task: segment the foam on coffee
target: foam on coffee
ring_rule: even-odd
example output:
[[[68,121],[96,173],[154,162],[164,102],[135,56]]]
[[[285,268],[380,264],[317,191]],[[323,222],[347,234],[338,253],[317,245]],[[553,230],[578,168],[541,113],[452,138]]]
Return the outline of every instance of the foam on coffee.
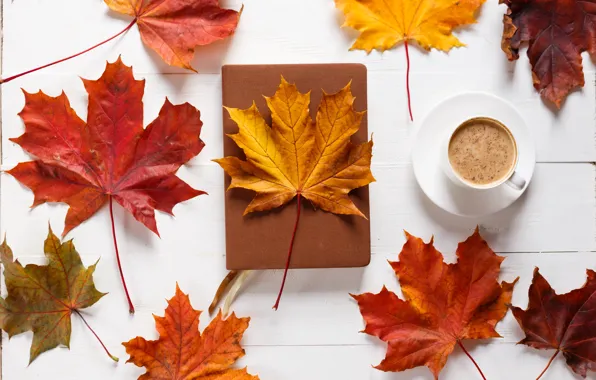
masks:
[[[448,150],[448,156],[452,167],[459,176],[466,181],[476,185],[487,185],[501,180],[510,173],[517,159],[517,151],[515,142],[511,134],[505,126],[495,120],[487,118],[476,118],[467,121],[458,128],[450,139]]]

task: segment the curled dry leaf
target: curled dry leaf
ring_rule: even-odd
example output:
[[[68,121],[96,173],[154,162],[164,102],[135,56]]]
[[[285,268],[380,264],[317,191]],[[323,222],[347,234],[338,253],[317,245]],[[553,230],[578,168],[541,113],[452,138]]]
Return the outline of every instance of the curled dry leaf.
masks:
[[[583,87],[585,83],[582,65],[581,52],[588,51],[592,57],[596,57],[596,45],[593,40],[596,33],[596,2],[592,0],[583,1],[575,0],[499,0],[509,7],[503,21],[504,25],[502,48],[511,61],[519,59],[519,50],[523,43],[528,42],[529,46],[527,53],[532,66],[534,86],[542,95],[546,99],[560,108],[563,101],[570,92],[576,88]]]
[[[134,17],[142,39],[145,44],[156,52],[167,64],[195,71],[191,65],[195,47],[208,44],[225,38],[233,34],[237,26],[241,12],[220,8],[218,0],[103,0],[114,11]]]
[[[455,47],[465,46],[451,33],[456,27],[474,23],[476,12],[486,0],[335,0],[336,7],[340,9],[346,16],[345,26],[352,27],[361,33],[350,48],[364,50],[369,54],[374,48],[382,52],[393,47],[402,41],[405,46],[407,62],[407,87],[410,116],[413,119],[410,101],[409,78],[410,64],[408,46],[409,42],[415,42],[426,51],[435,48],[446,52]]]
[[[19,115],[25,124],[25,133],[19,137],[10,139],[37,159],[19,164],[7,172],[34,192],[33,207],[48,202],[62,202],[70,205],[65,221],[63,236],[89,218],[105,205],[109,204],[114,242],[119,265],[120,261],[116,240],[112,208],[113,199],[157,235],[155,209],[171,214],[176,204],[206,193],[194,189],[176,176],[176,172],[183,164],[200,153],[205,144],[200,138],[202,124],[199,111],[190,104],[172,105],[167,99],[155,120],[143,129],[143,108],[144,80],[135,80],[131,67],[125,66],[119,58],[115,63],[108,64],[102,77],[97,80],[83,80],[89,99],[87,122],[80,119],[71,107],[67,96],[63,93],[57,97],[51,97],[41,92],[34,94],[25,93],[25,106]],[[122,274],[122,279],[128,299],[130,311],[134,311]]]
[[[351,136],[358,131],[364,112],[356,112],[353,107],[354,99],[349,84],[335,94],[324,94],[314,123],[309,113],[310,93],[302,94],[294,84],[289,84],[282,76],[280,85],[274,96],[265,98],[272,115],[272,124],[270,128],[254,104],[246,110],[227,108],[230,116],[239,127],[239,133],[228,136],[245,152],[246,161],[234,156],[215,160],[232,179],[229,189],[242,188],[254,191],[256,195],[245,211],[245,215],[252,212],[271,210],[297,198],[297,216],[290,244],[284,277],[278,298],[274,308],[278,307],[291,257],[291,252],[300,214],[302,197],[320,209],[337,214],[364,216],[347,195],[351,190],[367,185],[375,180],[370,170],[373,141],[355,145],[350,142]]]
[[[157,330],[160,336],[158,340],[148,341],[141,337],[137,337],[123,344],[130,357],[128,362],[147,369],[146,373],[140,376],[138,380],[179,380],[183,379],[204,380],[259,380],[258,376],[248,374],[246,368],[240,369],[229,368],[246,353],[240,344],[244,331],[248,328],[250,318],[237,318],[234,313],[224,320],[220,312],[205,329],[201,335],[199,331],[199,317],[201,312],[192,308],[188,295],[184,294],[177,285],[175,296],[169,300],[164,317],[154,316]]]
[[[561,352],[565,358],[567,365],[576,373],[585,378],[588,370],[596,371],[596,272],[587,269],[587,280],[583,287],[561,295],[556,294],[550,285],[536,267],[534,271],[533,280],[528,292],[529,298],[528,308],[524,310],[518,307],[512,307],[513,314],[526,335],[519,343],[538,349],[552,349],[556,350],[545,368],[538,378],[542,377],[554,359]]]
[[[14,260],[12,251],[5,240],[0,247],[0,258],[4,267],[4,275],[8,296],[0,299],[0,326],[10,337],[28,331],[33,331],[33,339],[30,350],[30,363],[42,353],[58,346],[70,347],[71,317],[73,313],[79,315],[86,325],[99,341],[106,352],[114,361],[119,359],[110,354],[99,338],[87,323],[79,311],[94,304],[106,294],[96,290],[93,279],[96,264],[86,267],[82,263],[80,256],[71,240],[61,243],[50,229],[44,244],[44,252],[48,261],[47,265],[30,264],[23,267],[18,260]]]
[[[379,294],[366,293],[354,296],[366,324],[363,332],[375,336],[389,344],[385,359],[376,368],[385,371],[401,371],[420,366],[427,366],[437,379],[457,343],[471,359],[482,376],[481,370],[461,342],[466,339],[483,339],[501,337],[495,330],[495,325],[506,315],[515,283],[497,282],[503,258],[494,253],[476,230],[467,240],[459,244],[456,252],[458,259],[455,264],[444,264],[442,255],[434,248],[432,240],[426,245],[421,239],[407,234],[407,240],[400,253],[398,262],[389,262],[398,277],[405,301],[384,287]]]

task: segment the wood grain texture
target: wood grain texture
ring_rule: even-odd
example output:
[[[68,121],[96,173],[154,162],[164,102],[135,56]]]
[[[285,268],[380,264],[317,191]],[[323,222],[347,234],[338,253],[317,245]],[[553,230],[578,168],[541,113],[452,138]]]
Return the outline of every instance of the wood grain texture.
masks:
[[[372,171],[379,181],[370,186],[372,263],[366,268],[290,271],[284,306],[276,313],[271,308],[283,271],[268,271],[253,276],[235,306],[237,315],[253,317],[246,335],[247,356],[241,361],[265,379],[431,380],[430,372],[422,368],[398,374],[386,374],[370,368],[384,357],[385,346],[357,332],[364,326],[349,292],[378,291],[383,284],[398,292],[398,284],[386,260],[395,259],[404,241],[402,229],[427,239],[434,233],[437,247],[452,261],[455,246],[480,223],[481,232],[496,251],[507,252],[502,278],[522,277],[514,293],[513,303],[525,307],[532,270],[536,265],[559,293],[583,285],[586,268],[596,269],[596,91],[593,84],[594,63],[584,58],[587,87],[572,94],[558,114],[546,108],[533,88],[529,65],[525,55],[513,66],[500,49],[503,8],[494,2],[485,3],[477,24],[456,33],[469,46],[447,54],[411,49],[414,123],[408,121],[405,87],[405,54],[402,46],[383,54],[348,51],[355,34],[339,28],[344,19],[329,0],[230,0],[221,2],[231,9],[246,5],[236,34],[231,40],[198,49],[193,65],[202,73],[197,75],[163,65],[161,60],[143,46],[135,29],[112,43],[76,59],[2,86],[2,170],[28,158],[21,149],[6,139],[22,134],[23,126],[17,115],[24,105],[21,87],[32,93],[41,90],[56,97],[64,89],[80,117],[86,117],[87,98],[79,77],[96,78],[102,74],[106,60],[114,61],[120,53],[125,63],[134,67],[136,78],[146,78],[145,124],[154,119],[166,96],[175,104],[188,101],[201,110],[206,148],[179,175],[192,186],[210,193],[175,208],[176,219],[159,213],[157,220],[163,239],[159,239],[121,210],[115,210],[124,268],[129,274],[131,290],[138,312],[132,319],[127,313],[114,256],[107,209],[71,233],[86,266],[100,258],[95,278],[98,289],[111,293],[86,312],[88,321],[122,362],[113,366],[80,321],[73,322],[71,350],[58,349],[43,355],[29,368],[26,363],[31,334],[23,334],[10,340],[3,334],[3,380],[61,379],[66,380],[126,380],[138,377],[143,370],[124,363],[124,348],[119,344],[135,336],[156,337],[152,313],[161,314],[178,281],[198,309],[206,309],[225,271],[223,171],[209,160],[223,155],[220,64],[364,62],[368,69],[368,125],[375,141]],[[437,103],[454,94],[471,90],[491,92],[514,103],[527,122],[536,139],[539,165],[527,193],[511,207],[491,217],[472,219],[456,218],[435,207],[421,192],[414,178],[409,157],[413,131]],[[79,51],[121,30],[130,21],[110,14],[101,1],[63,0],[59,1],[3,1],[4,20],[2,73],[13,74]],[[60,204],[29,209],[34,196],[9,176],[0,175],[0,230],[23,263],[42,262],[41,246],[49,220],[56,231],[62,228],[66,208]],[[513,344],[523,336],[510,314],[498,327],[505,339],[486,344],[465,343],[490,379],[523,380],[536,377],[552,353],[535,351]],[[475,369],[461,351],[456,351],[441,376],[442,380],[476,379]],[[574,379],[562,360],[556,360],[546,379]]]

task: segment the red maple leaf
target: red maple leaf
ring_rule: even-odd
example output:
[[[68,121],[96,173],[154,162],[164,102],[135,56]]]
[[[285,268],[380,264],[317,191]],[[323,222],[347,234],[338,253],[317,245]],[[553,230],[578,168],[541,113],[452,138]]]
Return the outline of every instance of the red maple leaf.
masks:
[[[518,60],[520,47],[527,42],[529,47],[527,52],[532,68],[534,87],[541,93],[543,97],[560,108],[563,101],[572,90],[585,85],[581,53],[587,50],[591,57],[596,57],[596,45],[593,40],[596,33],[596,0],[581,1],[577,0],[499,0],[508,7],[503,20],[504,25],[502,48],[510,61]]]
[[[428,366],[436,380],[456,345],[460,346],[476,367],[482,378],[486,379],[479,366],[461,342],[470,339],[484,339],[501,337],[495,329],[496,324],[503,319],[508,309],[516,279],[511,283],[497,281],[504,258],[495,254],[476,229],[470,237],[459,244],[456,253],[458,262],[450,264],[444,262],[442,254],[435,249],[433,240],[426,244],[421,239],[406,233],[407,240],[400,253],[398,262],[389,262],[398,277],[404,300],[384,287],[378,294],[368,293],[352,296],[357,302],[366,325],[363,332],[376,337],[388,343],[386,358],[374,368],[384,371],[401,371],[420,366]]]
[[[516,307],[512,307],[513,314],[526,336],[519,343],[540,350],[552,349],[556,350],[546,366],[537,379],[542,377],[558,354],[562,353],[568,366],[577,374],[585,378],[588,370],[596,371],[596,272],[587,269],[587,280],[584,285],[565,294],[557,294],[543,276],[539,273],[539,269],[535,268],[532,282],[528,292],[529,302],[526,310]]]
[[[190,104],[174,105],[166,100],[157,118],[143,129],[143,106],[144,80],[134,80],[132,68],[124,65],[119,58],[115,63],[108,63],[104,73],[99,80],[82,80],[89,96],[87,124],[77,116],[64,93],[55,98],[40,92],[33,94],[25,93],[25,106],[19,114],[25,125],[25,134],[11,140],[38,159],[20,164],[7,172],[34,192],[34,206],[47,202],[64,202],[70,206],[65,221],[63,236],[97,212],[104,204],[109,204],[116,253],[131,313],[135,312],[122,273],[115,234],[112,205],[114,199],[149,229],[158,235],[155,217],[155,209],[171,214],[175,204],[205,193],[189,186],[174,174],[180,166],[198,154],[205,145],[200,138],[201,125],[200,112]]]

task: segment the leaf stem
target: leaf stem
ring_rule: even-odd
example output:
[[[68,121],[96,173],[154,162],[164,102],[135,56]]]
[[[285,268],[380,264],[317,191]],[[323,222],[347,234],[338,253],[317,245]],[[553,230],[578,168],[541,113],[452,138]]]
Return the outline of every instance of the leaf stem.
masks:
[[[463,345],[461,341],[459,339],[457,342],[463,351],[469,358],[473,363],[480,374],[483,380],[486,380],[486,378],[483,373],[476,361],[473,358]]]
[[[122,268],[120,258],[117,242],[115,227],[114,221],[113,206],[113,199],[111,195],[109,195],[109,207],[111,220],[112,232],[117,261],[118,266],[122,282],[127,299],[129,306],[129,313],[134,315],[135,311],[134,306],[131,300],[127,287]]]
[[[74,309],[73,310],[74,312],[79,315],[79,316],[87,327],[96,338],[99,342],[109,357],[116,362],[118,362],[119,358],[113,355],[109,352],[107,348],[99,337],[96,333],[90,326],[83,316],[78,310]]]
[[[297,198],[297,210],[295,223],[290,243],[285,269],[282,282],[275,305],[274,304],[273,309],[277,310],[278,308],[285,284],[291,260],[292,252],[295,238],[300,217],[301,209],[301,195],[302,194],[298,193]]]
[[[550,366],[557,355],[559,354],[560,350],[557,350],[554,354],[550,359],[547,365],[537,378],[536,380],[539,380],[546,372]]]
[[[411,104],[410,82],[410,64],[409,47],[407,39],[404,41],[406,56],[407,65],[406,80],[406,88],[407,92],[408,104],[409,113],[411,121],[413,121],[413,114]]]
[[[71,59],[81,55],[94,49],[116,38],[124,33],[129,30],[132,26],[136,24],[137,20],[136,17],[128,26],[121,31],[115,35],[89,48],[85,50],[70,56],[53,62],[18,74],[0,80],[0,84],[4,84],[20,77],[37,71],[54,65]]]

